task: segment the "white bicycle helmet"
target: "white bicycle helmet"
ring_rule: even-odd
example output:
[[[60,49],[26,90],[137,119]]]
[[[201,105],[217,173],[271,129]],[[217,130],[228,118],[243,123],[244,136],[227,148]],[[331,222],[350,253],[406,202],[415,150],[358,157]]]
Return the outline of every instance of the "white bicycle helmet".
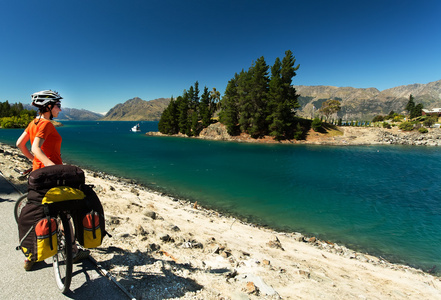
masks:
[[[32,105],[33,105],[39,108],[43,108],[49,105],[50,104],[55,104],[61,100],[62,99],[64,99],[57,93],[59,92],[49,90],[45,90],[43,91],[37,92],[31,95],[32,99]]]

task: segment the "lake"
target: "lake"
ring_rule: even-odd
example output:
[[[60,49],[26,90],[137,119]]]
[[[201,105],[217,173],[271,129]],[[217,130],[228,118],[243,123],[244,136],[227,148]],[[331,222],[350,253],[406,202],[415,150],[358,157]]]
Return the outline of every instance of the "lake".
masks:
[[[245,220],[282,231],[294,231],[341,244],[355,250],[381,256],[393,262],[403,263],[427,270],[436,265],[441,271],[441,210],[439,174],[441,170],[441,149],[434,147],[396,146],[339,146],[267,144],[263,145],[169,137],[145,136],[146,131],[157,131],[157,122],[140,122],[142,134],[129,131],[137,122],[66,121],[58,130],[63,138],[62,157],[65,162],[123,177],[130,178],[151,188],[166,192],[179,198],[192,200],[203,206],[240,217]],[[13,144],[23,130],[3,129],[0,133],[0,142]]]

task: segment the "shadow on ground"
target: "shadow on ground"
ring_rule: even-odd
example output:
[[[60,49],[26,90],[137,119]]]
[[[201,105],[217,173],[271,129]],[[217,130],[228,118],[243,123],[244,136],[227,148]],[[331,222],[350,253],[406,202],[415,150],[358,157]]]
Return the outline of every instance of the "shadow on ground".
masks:
[[[119,283],[123,285],[130,293],[138,299],[159,299],[176,298],[184,296],[188,292],[195,292],[204,288],[193,280],[183,275],[200,270],[187,263],[176,263],[171,256],[166,259],[158,259],[153,257],[153,252],[147,249],[145,252],[137,251],[133,253],[117,247],[110,247],[106,249],[98,249],[98,252],[105,254],[114,254],[111,259],[99,262],[104,269],[111,270],[112,275],[118,278]],[[161,252],[156,252],[159,256]]]

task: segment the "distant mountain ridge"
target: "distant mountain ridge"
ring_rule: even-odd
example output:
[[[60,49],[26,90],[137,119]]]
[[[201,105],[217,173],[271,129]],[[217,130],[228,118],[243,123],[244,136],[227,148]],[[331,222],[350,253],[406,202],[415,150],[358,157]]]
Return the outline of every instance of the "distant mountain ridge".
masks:
[[[357,120],[369,120],[378,114],[385,115],[392,111],[399,113],[405,113],[404,109],[412,93],[415,103],[422,103],[425,108],[429,109],[441,107],[441,80],[424,84],[415,84],[399,86],[381,91],[375,88],[362,88],[344,87],[322,86],[294,86],[299,96],[299,102],[301,106],[298,113],[300,116],[311,117],[314,111],[318,110],[326,100],[333,99],[341,101],[341,110],[338,114],[338,117],[348,120],[352,119]]]
[[[83,109],[79,109],[62,107],[62,111],[61,111],[56,119],[60,121],[65,120],[69,120],[69,121],[73,120],[78,121],[97,120],[102,118],[104,116],[101,114],[97,113]],[[26,109],[33,110],[37,110],[37,108],[36,107],[29,104],[25,104],[24,107]]]
[[[422,103],[425,109],[441,108],[441,80],[424,84],[413,84],[400,86],[380,91],[376,88],[361,88],[345,87],[323,86],[294,86],[299,96],[299,102],[301,106],[298,111],[298,115],[304,117],[311,117],[322,105],[326,100],[333,99],[341,101],[341,110],[337,116],[346,120],[370,120],[377,115],[386,115],[393,111],[399,113],[405,113],[405,107],[412,93],[415,103]],[[155,121],[159,120],[164,110],[170,102],[170,98],[162,98],[146,101],[136,97],[115,106],[100,120],[139,121]]]
[[[57,119],[60,120],[75,120],[80,121],[93,120],[97,120],[102,118],[104,116],[101,114],[97,113],[83,109],[65,108],[64,106],[59,114]]]
[[[170,98],[159,98],[154,100],[146,101],[138,97],[135,97],[121,104],[118,104],[108,111],[106,115],[100,120],[107,121],[158,121],[160,118],[164,110],[170,102]]]
[[[370,120],[377,115],[386,115],[393,111],[399,113],[405,113],[405,107],[412,93],[415,103],[422,103],[425,109],[441,108],[441,80],[424,84],[413,84],[400,86],[380,91],[375,88],[361,88],[345,87],[323,86],[305,86],[301,85],[295,86],[297,93],[300,95],[299,102],[301,106],[298,110],[298,115],[302,117],[310,117],[319,109],[326,100],[333,99],[341,101],[341,110],[337,116],[346,120]],[[76,109],[63,107],[57,120],[93,120],[116,121],[158,121],[164,110],[170,102],[170,98],[160,98],[148,101],[135,97],[123,103],[118,104],[108,111],[105,116],[97,113],[82,109]],[[27,109],[35,109],[35,107],[28,105],[23,105]]]

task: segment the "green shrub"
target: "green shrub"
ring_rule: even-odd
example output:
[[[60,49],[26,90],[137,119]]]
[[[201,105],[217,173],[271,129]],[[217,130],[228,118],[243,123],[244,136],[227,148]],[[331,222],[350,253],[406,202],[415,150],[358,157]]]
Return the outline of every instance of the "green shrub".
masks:
[[[387,122],[383,122],[382,126],[384,127],[382,128],[391,129],[391,125]]]
[[[436,122],[437,121],[437,117],[430,117],[426,118],[423,122],[424,126],[429,127],[433,126]]]
[[[378,115],[374,117],[372,121],[375,122],[379,122],[384,121],[384,119],[385,117],[381,115]]]
[[[403,122],[399,125],[399,129],[403,130],[404,131],[412,131],[414,128],[414,124],[410,123],[412,122],[406,121],[404,122]]]
[[[322,128],[323,123],[320,119],[316,117],[312,122],[311,126],[313,130],[317,132],[321,130]]]
[[[399,122],[403,120],[403,116],[401,115],[396,115],[395,117],[394,115],[393,121],[395,122]]]
[[[421,133],[427,133],[428,131],[428,129],[424,127],[422,127],[417,130]]]

